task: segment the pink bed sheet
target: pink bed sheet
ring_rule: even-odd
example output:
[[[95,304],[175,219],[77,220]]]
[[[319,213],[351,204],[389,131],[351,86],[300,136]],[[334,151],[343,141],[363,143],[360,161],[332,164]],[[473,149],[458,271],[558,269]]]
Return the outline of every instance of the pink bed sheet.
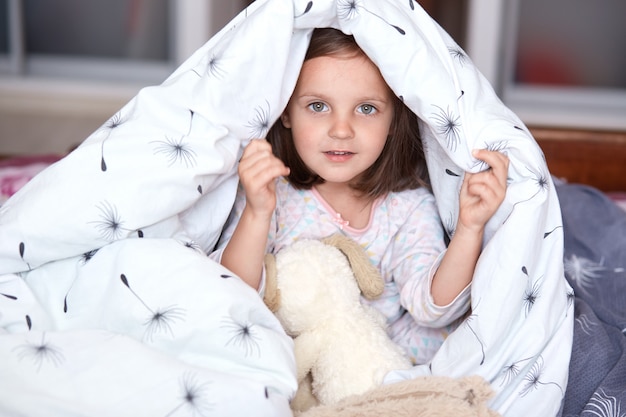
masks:
[[[59,160],[62,156],[49,154],[51,155],[43,155],[16,157],[0,160],[0,205],[4,203],[10,197],[41,171],[53,163]]]

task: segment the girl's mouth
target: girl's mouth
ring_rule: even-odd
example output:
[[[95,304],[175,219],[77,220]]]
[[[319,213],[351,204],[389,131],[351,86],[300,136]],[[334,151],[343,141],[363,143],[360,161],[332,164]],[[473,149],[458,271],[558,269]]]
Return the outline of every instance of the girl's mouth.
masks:
[[[351,159],[355,154],[355,153],[347,151],[326,151],[325,154],[328,159],[332,162],[345,162]]]

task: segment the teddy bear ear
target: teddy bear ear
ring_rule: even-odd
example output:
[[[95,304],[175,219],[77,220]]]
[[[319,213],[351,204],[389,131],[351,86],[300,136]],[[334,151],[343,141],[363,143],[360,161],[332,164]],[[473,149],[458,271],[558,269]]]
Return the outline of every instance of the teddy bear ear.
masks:
[[[280,291],[277,285],[277,273],[276,260],[274,254],[266,254],[264,260],[266,273],[265,292],[263,300],[269,309],[274,313],[280,308]]]
[[[340,250],[347,258],[361,292],[366,299],[374,299],[380,296],[384,289],[384,282],[380,273],[376,267],[371,263],[364,250],[358,243],[344,235],[340,234],[334,234],[322,240],[322,242],[328,245],[333,246]]]

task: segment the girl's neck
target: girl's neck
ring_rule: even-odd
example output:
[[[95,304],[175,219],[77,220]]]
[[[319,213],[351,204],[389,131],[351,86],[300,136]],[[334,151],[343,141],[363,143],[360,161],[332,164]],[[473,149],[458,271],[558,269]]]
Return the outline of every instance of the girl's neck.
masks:
[[[316,185],[315,188],[318,193],[334,211],[340,215],[341,219],[348,222],[351,227],[358,229],[364,228],[369,224],[372,205],[375,201],[370,197],[357,192],[348,186],[344,185],[332,184],[325,183]]]

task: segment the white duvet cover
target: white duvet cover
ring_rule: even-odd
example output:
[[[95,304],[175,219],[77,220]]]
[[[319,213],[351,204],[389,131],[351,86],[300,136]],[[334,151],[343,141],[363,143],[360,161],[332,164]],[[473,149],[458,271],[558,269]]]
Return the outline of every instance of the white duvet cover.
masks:
[[[292,344],[257,294],[206,255],[214,246],[233,203],[237,183],[236,162],[249,139],[263,136],[283,109],[293,90],[312,28],[333,26],[353,35],[380,70],[390,86],[422,120],[422,132],[434,190],[446,228],[453,234],[462,173],[486,168],[470,156],[473,148],[499,149],[510,157],[509,187],[505,203],[490,223],[472,287],[472,315],[446,341],[431,364],[388,376],[388,381],[428,374],[457,376],[477,374],[486,378],[498,393],[491,405],[506,416],[556,416],[566,387],[573,326],[572,293],[563,276],[563,236],[559,203],[541,151],[521,121],[503,105],[463,51],[413,0],[257,0],[195,53],[159,86],[147,87],[70,154],[38,175],[0,208],[0,414],[4,416],[210,416],[289,416],[288,402],[296,387]]]

